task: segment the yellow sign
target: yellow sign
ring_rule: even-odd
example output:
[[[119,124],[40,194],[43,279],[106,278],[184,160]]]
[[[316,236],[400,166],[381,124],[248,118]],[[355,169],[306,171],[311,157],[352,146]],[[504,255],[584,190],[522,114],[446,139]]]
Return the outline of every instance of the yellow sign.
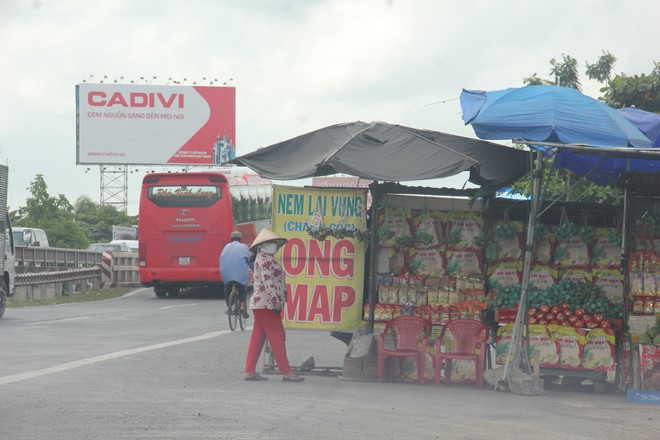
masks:
[[[287,290],[287,301],[284,311],[284,323],[287,328],[326,330],[354,330],[360,325],[362,317],[365,252],[365,243],[353,237],[353,231],[365,231],[367,194],[365,189],[344,188],[340,189],[278,186],[273,185],[273,231],[289,240],[281,251],[281,261],[286,274]],[[321,216],[321,227],[336,232],[323,240],[312,237],[307,229]]]

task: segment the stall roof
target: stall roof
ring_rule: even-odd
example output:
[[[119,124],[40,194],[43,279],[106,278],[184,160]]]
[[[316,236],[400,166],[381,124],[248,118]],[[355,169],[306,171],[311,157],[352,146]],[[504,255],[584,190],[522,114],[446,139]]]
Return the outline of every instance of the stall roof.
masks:
[[[528,170],[530,152],[485,141],[457,136],[445,133],[377,122],[368,123],[357,121],[327,127],[266,147],[236,158],[229,163],[250,167],[264,177],[273,179],[290,180],[341,173],[378,181],[411,181],[432,179],[452,176],[464,171],[470,171],[470,181],[477,185],[499,188],[523,176]]]

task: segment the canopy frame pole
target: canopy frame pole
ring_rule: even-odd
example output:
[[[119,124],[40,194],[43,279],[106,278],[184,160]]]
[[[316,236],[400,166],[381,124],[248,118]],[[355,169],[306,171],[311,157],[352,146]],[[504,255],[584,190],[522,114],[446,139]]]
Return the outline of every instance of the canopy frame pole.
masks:
[[[370,244],[369,251],[370,261],[369,267],[368,302],[369,308],[368,325],[367,323],[368,334],[374,334],[375,308],[375,298],[377,289],[376,285],[377,279],[377,259],[378,229],[378,208],[380,197],[378,186],[378,181],[374,181],[370,186],[372,196],[371,207],[370,230],[370,236],[369,240]]]
[[[535,165],[532,175],[532,195],[527,229],[521,290],[516,318],[512,338],[507,352],[505,364],[502,376],[494,388],[498,389],[504,385],[500,382],[508,382],[513,367],[520,367],[521,357],[525,360],[524,364],[527,369],[527,374],[531,373],[529,357],[528,298],[529,282],[535,236],[535,227],[539,209],[540,193],[543,171],[543,152],[537,152]],[[528,328],[526,332],[522,332],[524,328]]]

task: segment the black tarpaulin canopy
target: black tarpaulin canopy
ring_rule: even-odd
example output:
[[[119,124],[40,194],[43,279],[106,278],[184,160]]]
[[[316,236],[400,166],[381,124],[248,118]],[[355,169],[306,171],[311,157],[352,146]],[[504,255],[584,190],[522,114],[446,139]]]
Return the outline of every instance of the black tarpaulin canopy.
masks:
[[[255,151],[233,159],[230,163],[245,166],[257,172],[263,177],[281,180],[290,180],[341,173],[375,181],[406,181],[425,180],[452,176],[465,171],[470,171],[469,181],[479,186],[502,187],[527,173],[529,152],[481,140],[466,138],[445,133],[377,122],[366,123],[358,121],[329,126]]]

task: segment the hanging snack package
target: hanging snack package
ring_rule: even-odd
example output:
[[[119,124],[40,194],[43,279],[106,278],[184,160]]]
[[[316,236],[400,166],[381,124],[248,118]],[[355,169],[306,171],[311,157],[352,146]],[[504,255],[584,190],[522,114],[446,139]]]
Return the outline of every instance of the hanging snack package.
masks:
[[[624,279],[620,269],[614,268],[610,269],[595,269],[592,271],[593,279],[593,284],[601,288],[605,297],[616,303],[622,303],[624,294]]]
[[[451,250],[446,253],[447,264],[445,272],[448,276],[470,276],[479,278],[483,277],[483,271],[481,251],[479,250]]]
[[[408,268],[406,262],[406,254],[407,252],[401,249],[391,248],[387,248],[389,252],[389,265],[390,271],[396,274],[403,274],[407,272]]]
[[[378,244],[382,247],[393,247],[395,246],[404,247],[408,246],[402,246],[407,240],[410,245],[412,242],[411,231],[408,223],[408,219],[410,215],[410,210],[405,208],[381,208],[378,213],[378,238]]]
[[[531,268],[529,282],[534,286],[541,289],[548,289],[552,287],[557,282],[558,276],[558,272],[554,266],[548,265],[544,265],[536,264]]]
[[[556,242],[554,259],[556,264],[563,268],[581,266],[588,266],[590,263],[590,242],[586,242],[582,236],[578,235],[572,235],[565,238],[558,238],[556,235]]]
[[[616,229],[610,228],[596,228],[596,232],[591,253],[592,254],[591,259],[593,266],[599,268],[617,268],[620,266],[621,258],[621,236]]]
[[[520,285],[522,281],[522,263],[504,262],[497,263],[489,267],[488,274],[489,284],[493,289],[497,291],[497,289],[515,285]]]
[[[551,264],[553,261],[555,246],[555,239],[549,227],[543,225],[538,228],[542,230],[535,237],[535,242],[533,260],[535,263],[542,264]]]
[[[577,284],[582,283],[591,283],[593,278],[590,270],[585,268],[586,269],[576,268],[571,268],[567,269],[559,269],[559,279],[564,280],[571,281]]]
[[[583,353],[586,342],[586,331],[582,329],[561,325],[549,325],[548,328],[552,336],[559,345],[559,368],[574,370],[580,370],[582,366]]]
[[[419,249],[433,248],[443,243],[443,230],[444,214],[437,211],[431,211],[426,210],[415,212],[412,219],[413,229],[413,238],[414,246]]]
[[[614,332],[610,329],[605,329],[597,328],[589,331],[587,335],[587,340],[583,354],[583,368],[591,370],[597,370],[612,371],[615,367],[615,339]]]
[[[410,269],[416,274],[434,277],[440,277],[444,274],[445,268],[444,259],[444,255],[438,248],[416,249],[412,248],[409,252],[410,256]]]
[[[448,229],[445,240],[448,248],[457,250],[474,249],[481,249],[480,240],[483,233],[483,221],[479,213],[471,211],[461,211],[447,214],[448,221],[447,225]]]
[[[502,221],[496,222],[494,229],[494,239],[497,245],[497,259],[501,261],[519,261],[522,257],[524,224],[521,222],[509,221],[506,220]]]

